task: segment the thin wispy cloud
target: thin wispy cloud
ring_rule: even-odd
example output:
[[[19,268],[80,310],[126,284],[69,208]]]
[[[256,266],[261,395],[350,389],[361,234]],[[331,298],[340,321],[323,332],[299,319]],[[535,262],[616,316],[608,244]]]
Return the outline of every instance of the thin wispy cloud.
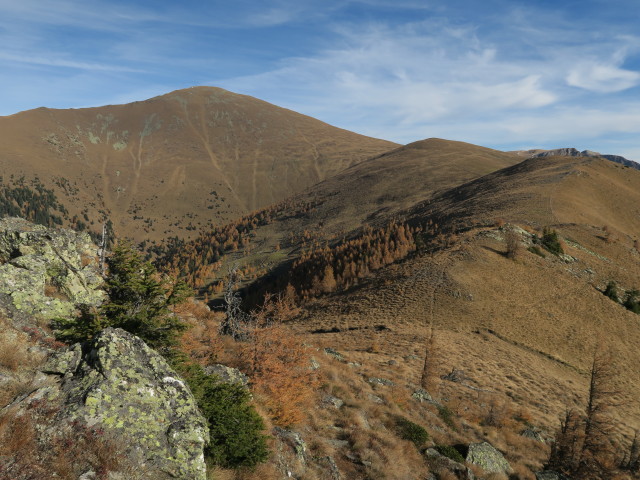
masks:
[[[619,52],[630,52],[637,39],[632,36],[618,36],[597,44],[597,33],[591,36],[583,31],[550,32],[549,25],[537,32],[545,38],[556,37],[556,41],[514,45],[506,40],[531,32],[531,15],[524,29],[517,21],[502,31],[502,39],[493,32],[484,36],[473,22],[452,25],[445,17],[393,26],[380,22],[369,25],[338,24],[333,30],[339,35],[334,46],[309,57],[287,59],[276,69],[253,76],[227,79],[223,84],[230,88],[234,85],[247,92],[258,94],[255,85],[268,92],[274,100],[325,118],[331,105],[341,107],[343,112],[338,121],[341,126],[404,142],[434,135],[504,145],[520,141],[549,145],[554,142],[567,143],[589,139],[602,143],[601,137],[631,130],[640,133],[640,125],[633,116],[619,114],[629,106],[627,97],[610,96],[607,106],[597,105],[587,112],[583,106],[593,102],[589,92],[608,94],[634,89],[640,82],[640,73],[621,67],[629,57]],[[305,85],[304,91],[300,93],[298,85]],[[576,62],[589,57],[591,62]],[[558,22],[563,30],[567,24]],[[612,121],[612,115],[622,121]],[[589,122],[590,115],[598,118]]]
[[[309,0],[239,0],[235,2],[147,2],[56,0],[49,2],[0,0],[0,60],[3,115],[39,105],[70,107],[144,99],[135,96],[206,83],[261,98],[352,130],[405,143],[432,136],[464,140],[498,148],[521,146],[580,146],[584,148],[616,147],[627,152],[637,151],[629,138],[640,134],[640,122],[633,109],[640,100],[640,38],[636,31],[640,18],[633,1],[621,0],[615,5],[597,0],[584,0],[580,12],[559,1],[546,7],[517,5],[505,0],[488,0],[481,5],[471,0],[328,0],[322,3]],[[42,93],[42,76],[49,77],[48,88]]]
[[[0,61],[4,61],[11,62],[45,66],[70,68],[72,69],[92,71],[108,71],[121,72],[140,73],[145,70],[118,65],[112,65],[93,63],[82,62],[71,60],[59,59],[47,57],[35,57],[16,55],[0,52]]]
[[[577,65],[570,71],[567,77],[567,83],[571,86],[577,87],[596,92],[605,93],[617,92],[629,89],[640,85],[640,73],[633,71],[623,69],[616,65],[596,62],[585,62]]]

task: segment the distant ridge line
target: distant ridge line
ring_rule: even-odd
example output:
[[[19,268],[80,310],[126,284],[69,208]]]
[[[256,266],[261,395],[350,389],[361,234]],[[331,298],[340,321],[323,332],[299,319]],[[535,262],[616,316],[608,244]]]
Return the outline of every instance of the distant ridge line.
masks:
[[[575,148],[557,148],[559,149],[545,150],[536,149],[516,152],[521,155],[526,155],[527,158],[537,158],[553,156],[589,157],[602,158],[635,169],[640,170],[640,163],[637,162],[618,155],[606,154],[602,154],[598,152],[587,150],[580,151]]]

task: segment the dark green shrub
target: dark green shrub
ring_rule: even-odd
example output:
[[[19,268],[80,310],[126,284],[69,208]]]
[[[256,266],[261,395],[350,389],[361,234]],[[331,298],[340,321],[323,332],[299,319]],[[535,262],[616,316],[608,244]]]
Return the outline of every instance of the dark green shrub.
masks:
[[[438,414],[445,424],[451,428],[455,429],[455,425],[453,417],[454,417],[454,413],[447,406],[441,405],[438,408]]]
[[[555,255],[559,255],[564,253],[560,240],[558,233],[554,230],[547,227],[543,228],[543,235],[541,239],[541,245],[551,253]]]
[[[446,445],[436,445],[435,448],[439,453],[452,460],[460,463],[464,463],[466,461],[462,455],[455,447]]]
[[[401,438],[408,440],[415,444],[419,448],[426,442],[429,440],[429,434],[423,427],[401,416],[396,416],[395,421],[398,434]]]
[[[639,299],[640,295],[640,291],[636,289],[631,289],[633,290],[626,291],[626,298],[623,304],[626,308],[636,314],[640,314],[640,301]]]
[[[611,280],[612,281],[609,281],[604,291],[604,295],[616,302],[619,302],[619,298],[617,292],[617,286],[615,281]]]
[[[547,257],[546,256],[544,252],[539,247],[534,245],[534,246],[529,247],[528,250],[529,251],[543,258]]]
[[[191,364],[178,363],[176,366],[179,373],[185,378],[197,401],[201,412],[207,420],[210,431],[210,445],[204,450],[207,462],[226,468],[253,467],[268,460],[269,452],[266,441],[268,437],[263,434],[265,426],[261,418],[250,402],[250,393],[244,386],[220,382],[217,377],[205,374],[201,367]]]

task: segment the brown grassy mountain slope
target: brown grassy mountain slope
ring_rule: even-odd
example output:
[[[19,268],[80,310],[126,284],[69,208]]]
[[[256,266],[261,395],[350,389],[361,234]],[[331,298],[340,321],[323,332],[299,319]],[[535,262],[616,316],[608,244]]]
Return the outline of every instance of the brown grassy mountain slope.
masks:
[[[72,110],[38,109],[0,118],[0,164],[5,180],[12,174],[30,179],[36,176],[49,188],[53,188],[67,208],[74,213],[85,212],[91,220],[100,223],[105,215],[110,217],[118,233],[138,239],[158,239],[171,235],[185,236],[192,230],[209,223],[220,224],[256,209],[274,203],[365,159],[392,149],[396,144],[355,134],[253,98],[210,87],[194,87],[132,104]]]
[[[415,142],[353,166],[311,188],[300,196],[307,199],[315,199],[319,204],[307,226],[317,228],[314,223],[322,223],[324,229],[334,232],[338,231],[347,232],[366,223],[388,221],[390,217],[426,198],[470,180],[515,164],[519,161],[510,154],[462,142],[433,138]]]
[[[444,219],[450,226],[459,228],[476,224],[491,223],[500,218],[509,221],[525,222],[535,226],[572,223],[598,228],[609,225],[630,239],[637,238],[640,228],[640,220],[635,202],[639,195],[637,174],[632,169],[596,158],[576,157],[547,157],[531,159],[452,189],[429,201],[417,205],[412,211],[417,217],[431,215]]]
[[[520,473],[512,478],[533,480],[547,458],[549,445],[521,438],[520,434],[527,426],[541,429],[543,438],[551,438],[566,408],[585,408],[590,363],[597,344],[610,345],[614,355],[619,407],[614,410],[615,438],[622,440],[614,453],[622,457],[640,423],[640,367],[640,317],[605,296],[602,291],[610,280],[618,282],[620,296],[640,285],[640,246],[636,241],[640,232],[640,172],[601,159],[560,157],[527,160],[438,193],[404,213],[395,209],[396,217],[425,226],[424,244],[437,243],[436,249],[412,253],[390,265],[361,274],[346,288],[331,288],[323,281],[317,298],[301,302],[302,312],[288,324],[322,355],[322,347],[330,347],[344,356],[343,364],[336,362],[321,391],[346,402],[342,407],[321,406],[311,413],[313,420],[297,429],[313,442],[317,456],[333,455],[343,472],[352,472],[347,478],[411,478],[407,471],[395,469],[418,461],[395,453],[392,460],[378,460],[392,442],[376,442],[377,432],[391,430],[376,423],[392,408],[426,427],[436,444],[447,445],[486,440],[499,447]],[[250,251],[241,248],[227,256],[235,261],[277,262],[300,255],[302,250],[284,245],[279,251],[270,247],[269,238],[277,238],[287,224],[293,233],[305,227],[307,249],[328,225],[338,225],[344,211],[365,218],[369,214],[337,205],[336,218],[317,217],[330,201],[337,201],[341,193],[319,200],[316,206],[295,216],[283,215],[251,231]],[[434,326],[439,353],[434,357],[439,376],[460,369],[455,381],[441,380],[428,390],[439,402],[447,406],[455,426],[443,427],[446,410],[434,406],[429,412],[412,395],[420,385],[425,345],[430,326]],[[528,250],[546,226],[558,231],[567,256],[556,256],[541,248],[542,256]],[[507,232],[514,231],[520,247],[514,260],[506,255]],[[363,189],[351,192],[352,198],[377,198],[386,192]],[[363,176],[372,186],[387,181]],[[338,236],[332,246],[343,243]],[[383,221],[383,212],[374,221]]]
[[[422,356],[427,324],[434,324],[441,346],[442,374],[454,368],[465,370],[469,387],[458,386],[456,395],[466,396],[468,401],[477,401],[481,392],[500,401],[508,399],[532,411],[535,422],[552,430],[566,407],[583,405],[588,385],[587,372],[597,343],[609,344],[613,350],[623,406],[618,409],[619,430],[629,437],[640,424],[640,384],[636,381],[640,370],[640,317],[601,293],[609,280],[617,281],[622,298],[625,291],[640,287],[640,256],[637,240],[640,233],[640,172],[600,159],[580,158],[546,158],[530,160],[460,186],[411,211],[415,220],[435,219],[447,233],[447,245],[430,254],[418,254],[378,271],[352,289],[326,296],[311,303],[296,328],[351,355],[367,357],[381,365],[410,353]],[[558,230],[567,256],[559,257],[547,252],[544,258],[526,249],[532,245],[532,231],[540,236],[545,225]],[[505,236],[511,224],[524,228],[517,233],[521,248],[515,259],[506,258]],[[417,383],[422,364],[418,359],[403,365],[403,377]],[[394,375],[394,368],[384,366],[387,375]]]
[[[416,203],[464,182],[514,164],[518,159],[502,152],[465,143],[433,138],[413,143],[359,163],[323,181],[276,208],[271,222],[261,223],[243,236],[250,239],[249,247],[229,252],[218,271],[218,278],[226,273],[225,263],[272,269],[300,254],[300,249],[313,243],[334,242],[341,238],[351,236],[365,225],[379,226],[389,222],[392,218]],[[206,255],[212,243],[208,235],[204,233],[189,246],[178,249],[178,255],[185,253],[197,261],[208,261]],[[301,213],[300,205],[312,206]]]

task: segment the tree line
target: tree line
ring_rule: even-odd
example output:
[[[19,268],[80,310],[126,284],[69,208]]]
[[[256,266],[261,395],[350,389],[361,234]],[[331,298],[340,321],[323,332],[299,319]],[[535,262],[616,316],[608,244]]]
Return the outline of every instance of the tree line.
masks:
[[[149,255],[154,257],[154,263],[160,270],[174,274],[183,278],[191,285],[197,288],[202,288],[221,267],[221,260],[225,255],[242,249],[246,250],[250,248],[251,234],[257,227],[270,224],[277,219],[282,220],[286,218],[306,215],[318,204],[298,199],[290,199],[272,206],[251,213],[234,222],[203,232],[195,239],[186,241],[177,237],[172,237],[160,244],[149,245],[146,249]]]

